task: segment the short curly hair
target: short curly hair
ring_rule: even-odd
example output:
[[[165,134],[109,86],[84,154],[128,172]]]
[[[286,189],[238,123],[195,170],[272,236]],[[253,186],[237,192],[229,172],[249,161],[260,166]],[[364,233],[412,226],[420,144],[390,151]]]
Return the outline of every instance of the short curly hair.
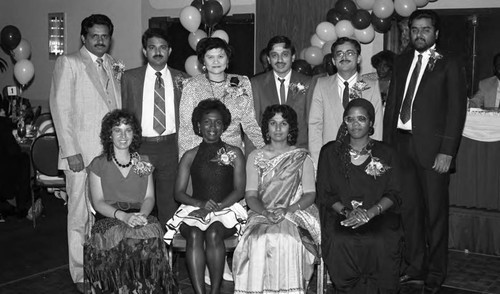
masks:
[[[228,61],[231,61],[232,54],[232,50],[231,48],[226,41],[220,38],[216,37],[207,37],[209,38],[204,38],[199,41],[196,47],[196,52],[198,60],[201,65],[204,65],[204,59],[205,55],[209,50],[216,49],[223,49],[227,55]]]
[[[281,114],[283,118],[288,122],[289,126],[289,132],[287,138],[287,144],[291,146],[296,145],[299,130],[298,128],[297,115],[294,109],[288,105],[282,104],[275,104],[267,107],[262,115],[261,126],[262,135],[265,143],[268,144],[272,141],[268,135],[269,129],[269,121],[277,114]]]
[[[223,102],[217,99],[211,98],[200,101],[199,103],[194,109],[192,115],[192,120],[191,118],[194,133],[199,136],[202,137],[198,124],[202,122],[201,121],[204,115],[209,113],[213,111],[216,111],[220,113],[222,117],[223,127],[223,131],[226,131],[231,122],[232,117],[230,112]]]
[[[126,110],[117,109],[108,113],[103,117],[101,127],[100,137],[101,143],[103,147],[103,154],[106,155],[108,161],[110,161],[114,152],[113,146],[112,135],[112,131],[113,127],[118,126],[123,123],[132,127],[133,135],[132,143],[129,147],[130,153],[137,152],[141,144],[142,129],[140,124],[138,120],[133,113]]]

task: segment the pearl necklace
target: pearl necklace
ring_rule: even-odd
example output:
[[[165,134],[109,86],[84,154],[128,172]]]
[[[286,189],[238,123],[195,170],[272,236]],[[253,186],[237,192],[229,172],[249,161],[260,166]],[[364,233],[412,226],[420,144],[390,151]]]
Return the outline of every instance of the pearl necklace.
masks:
[[[120,164],[116,158],[114,153],[113,152],[112,157],[114,161],[118,166],[122,168],[126,168],[130,166],[131,166],[132,162],[132,156],[130,156],[130,160],[129,160],[128,164],[122,165],[124,164]]]

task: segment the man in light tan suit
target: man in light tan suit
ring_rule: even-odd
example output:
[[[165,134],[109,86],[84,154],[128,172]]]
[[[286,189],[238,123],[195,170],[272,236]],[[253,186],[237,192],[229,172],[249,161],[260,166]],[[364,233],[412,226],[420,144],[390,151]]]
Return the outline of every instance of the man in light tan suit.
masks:
[[[375,115],[374,132],[372,138],[378,140],[382,140],[382,124],[383,114],[382,105],[378,83],[368,80],[363,80],[358,73],[358,67],[361,60],[361,46],[356,40],[345,37],[341,37],[331,47],[333,62],[338,70],[337,74],[319,78],[314,89],[309,116],[309,150],[317,167],[319,155],[322,146],[328,142],[336,139],[338,130],[343,121],[344,104],[347,104],[350,100],[358,98],[364,98],[372,103],[375,109]]]
[[[110,19],[104,15],[95,14],[83,19],[81,26],[81,38],[83,45],[79,51],[73,54],[60,57],[56,62],[50,92],[50,107],[60,149],[59,169],[64,170],[66,177],[66,186],[68,197],[68,226],[69,268],[73,280],[78,290],[83,292],[83,249],[85,226],[88,219],[88,213],[85,200],[86,180],[87,174],[85,168],[90,164],[91,160],[102,152],[102,148],[99,137],[102,117],[108,112],[121,106],[120,84],[119,80],[121,72],[112,68],[118,63],[107,53],[109,49],[113,32],[113,25]]]

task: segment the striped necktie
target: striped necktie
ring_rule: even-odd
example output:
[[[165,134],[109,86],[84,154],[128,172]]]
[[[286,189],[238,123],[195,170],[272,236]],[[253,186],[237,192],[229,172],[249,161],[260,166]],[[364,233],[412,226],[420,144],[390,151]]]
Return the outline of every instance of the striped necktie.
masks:
[[[98,67],[98,71],[101,82],[105,90],[107,91],[108,86],[109,82],[109,77],[104,67],[102,58],[97,58],[96,63],[97,61]]]
[[[284,85],[285,79],[278,78],[281,84],[280,85],[280,104],[285,104],[286,102],[285,86]]]
[[[154,97],[154,115],[153,128],[160,136],[166,130],[165,123],[166,125],[165,104],[165,95],[164,82],[161,76],[161,72],[156,72],[157,77],[155,82]]]

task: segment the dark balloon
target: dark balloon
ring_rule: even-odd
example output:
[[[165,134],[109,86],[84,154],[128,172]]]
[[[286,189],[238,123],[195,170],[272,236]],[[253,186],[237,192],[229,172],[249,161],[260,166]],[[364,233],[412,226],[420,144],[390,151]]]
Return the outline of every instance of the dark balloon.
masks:
[[[19,44],[21,40],[21,34],[18,28],[14,26],[10,25],[6,25],[2,30],[0,34],[0,41],[3,48],[8,51],[15,49]]]
[[[371,20],[371,16],[369,12],[361,9],[356,11],[356,12],[352,18],[351,22],[355,29],[362,30],[366,28],[370,25]]]
[[[200,13],[201,17],[201,23],[205,24],[205,19],[203,11],[203,5],[201,1],[202,0],[194,0],[193,2],[192,0],[191,6],[192,6],[198,9]]]
[[[335,25],[336,24],[341,20],[347,19],[349,18],[345,15],[343,15],[334,8],[331,8],[327,13],[326,20],[331,23]]]
[[[391,17],[383,19],[379,18],[372,12],[371,17],[371,22],[373,26],[375,31],[379,33],[386,33],[391,27]]]
[[[356,13],[357,9],[356,4],[351,0],[338,0],[335,5],[335,9],[341,14],[347,16],[347,19],[349,19]]]
[[[316,65],[312,70],[312,74],[313,76],[316,75],[324,73],[327,73],[327,70],[325,68],[323,64],[319,64],[321,65]]]
[[[296,71],[305,75],[311,75],[312,71],[311,65],[305,60],[300,59],[296,59],[292,64],[292,69]]]
[[[217,1],[205,1],[202,8],[203,12],[202,15],[202,19],[204,19],[206,25],[210,26],[211,27],[215,25],[222,19],[223,15],[223,8],[221,4]]]

